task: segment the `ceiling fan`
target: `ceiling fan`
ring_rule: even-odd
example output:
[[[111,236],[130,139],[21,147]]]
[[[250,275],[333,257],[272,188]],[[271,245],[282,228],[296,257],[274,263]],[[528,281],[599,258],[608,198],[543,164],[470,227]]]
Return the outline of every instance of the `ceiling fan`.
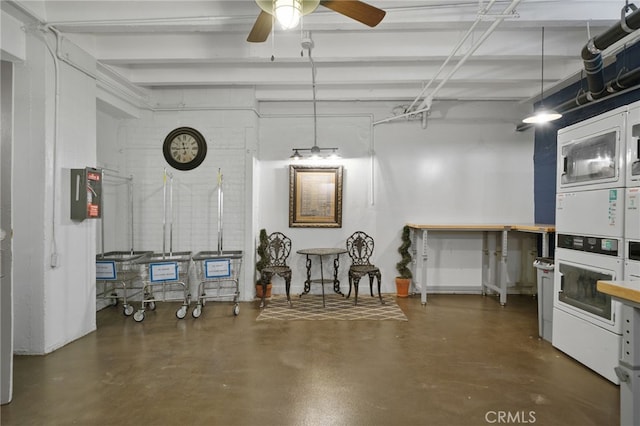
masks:
[[[248,42],[255,42],[257,43],[266,41],[272,29],[274,15],[280,19],[279,8],[289,14],[291,27],[296,27],[299,17],[312,13],[320,5],[371,27],[375,27],[384,17],[386,12],[382,10],[361,1],[341,0],[255,0],[261,10],[247,39]]]

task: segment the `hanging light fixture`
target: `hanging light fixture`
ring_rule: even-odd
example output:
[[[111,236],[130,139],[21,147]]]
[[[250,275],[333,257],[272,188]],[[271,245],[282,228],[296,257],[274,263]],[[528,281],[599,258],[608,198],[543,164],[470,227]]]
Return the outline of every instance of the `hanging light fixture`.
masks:
[[[307,49],[309,59],[311,64],[312,72],[313,107],[314,131],[313,129],[314,141],[312,148],[293,148],[294,153],[290,158],[294,160],[299,160],[303,158],[299,151],[309,151],[311,155],[310,158],[313,160],[323,158],[322,153],[328,151],[332,151],[328,156],[329,159],[335,159],[339,158],[338,149],[337,147],[326,148],[322,148],[317,145],[317,116],[316,97],[315,66],[311,54],[311,50],[313,46],[313,42],[310,37],[303,38],[302,45],[303,49]]]
[[[523,119],[523,123],[532,124],[544,123],[556,120],[562,117],[563,115],[553,110],[547,109],[544,106],[544,92],[543,88],[544,74],[544,27],[542,27],[542,41],[541,68],[541,86],[540,103],[538,107],[534,112],[534,114]]]
[[[302,0],[274,0],[274,12],[277,20],[281,26],[285,30],[294,28],[298,26],[302,12]]]

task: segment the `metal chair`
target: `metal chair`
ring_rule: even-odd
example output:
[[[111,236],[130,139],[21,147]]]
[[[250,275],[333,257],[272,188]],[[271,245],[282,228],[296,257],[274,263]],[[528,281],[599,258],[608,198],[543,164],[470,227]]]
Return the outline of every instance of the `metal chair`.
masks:
[[[290,294],[290,289],[292,272],[290,267],[286,263],[291,250],[291,240],[281,232],[274,232],[268,236],[267,250],[268,262],[267,266],[262,269],[260,281],[263,289],[260,308],[265,307],[265,298],[267,287],[274,275],[282,277],[285,281],[287,301],[291,305]]]
[[[358,285],[361,277],[368,275],[370,286],[371,296],[374,297],[373,290],[373,283],[374,277],[377,278],[378,290],[379,297],[381,304],[384,304],[381,294],[381,273],[379,268],[369,262],[374,249],[374,241],[372,237],[361,231],[357,231],[348,238],[346,244],[348,253],[352,260],[348,275],[349,281],[349,292],[346,298],[350,297],[352,286],[355,286],[355,305],[357,305],[358,295]]]

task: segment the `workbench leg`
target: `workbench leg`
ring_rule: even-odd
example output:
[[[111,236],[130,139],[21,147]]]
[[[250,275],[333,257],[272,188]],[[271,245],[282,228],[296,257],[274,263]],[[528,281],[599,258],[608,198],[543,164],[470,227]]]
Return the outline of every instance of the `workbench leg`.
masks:
[[[622,305],[622,311],[623,339],[621,360],[618,367],[616,367],[616,373],[621,381],[620,386],[620,424],[624,426],[632,426],[640,425],[640,387],[640,308],[634,308],[627,305]]]
[[[498,285],[500,289],[500,304],[505,307],[507,300],[508,273],[507,267],[508,263],[507,261],[508,251],[507,243],[508,237],[508,231],[503,229],[502,234],[501,261],[500,270],[500,276]]]
[[[481,288],[482,294],[484,297],[487,293],[487,284],[491,278],[491,262],[489,250],[488,232],[484,231],[482,234],[482,265]]]
[[[542,235],[542,257],[548,257],[549,255],[549,236],[547,232],[543,232]]]
[[[427,266],[428,256],[427,251],[428,247],[427,242],[428,233],[427,230],[423,230],[422,235],[421,254],[420,252],[421,260],[420,274],[421,282],[421,301],[422,305],[426,305],[427,301]]]

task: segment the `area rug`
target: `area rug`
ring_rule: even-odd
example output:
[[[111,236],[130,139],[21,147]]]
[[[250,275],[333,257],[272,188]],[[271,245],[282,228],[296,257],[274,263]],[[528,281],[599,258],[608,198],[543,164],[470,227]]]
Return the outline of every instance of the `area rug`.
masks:
[[[273,296],[270,300],[267,300],[266,306],[257,317],[257,321],[272,320],[339,320],[343,321],[364,320],[386,320],[409,321],[405,315],[396,303],[392,296],[382,296],[385,304],[381,305],[379,299],[368,296],[358,298],[358,306],[354,306],[353,297],[348,299],[336,294],[326,295],[324,308],[321,295],[307,295],[300,297],[291,295],[292,304],[290,307],[284,295]]]

